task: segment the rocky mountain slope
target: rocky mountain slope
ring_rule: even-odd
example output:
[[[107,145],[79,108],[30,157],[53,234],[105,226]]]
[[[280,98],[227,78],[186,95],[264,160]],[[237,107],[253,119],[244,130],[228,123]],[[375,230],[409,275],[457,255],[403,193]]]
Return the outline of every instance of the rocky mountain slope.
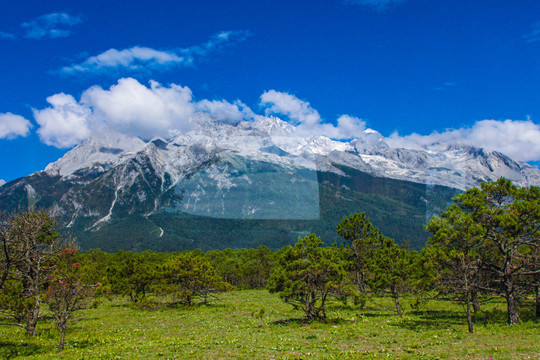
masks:
[[[521,186],[540,185],[540,170],[524,163],[517,162],[500,153],[469,147],[446,146],[437,151],[424,151],[390,147],[379,133],[368,129],[358,138],[345,143],[324,137],[303,138],[295,135],[293,126],[275,117],[262,117],[255,121],[235,124],[209,123],[187,132],[174,134],[168,139],[156,138],[148,141],[111,133],[86,140],[40,172],[0,186],[0,208],[7,209],[30,206],[50,209],[60,222],[76,235],[84,248],[99,247],[110,250],[123,249],[147,249],[174,250],[198,247],[207,249],[229,247],[265,245],[278,247],[293,241],[300,234],[315,231],[328,241],[337,240],[333,228],[342,217],[356,211],[365,211],[383,232],[400,240],[407,239],[417,247],[422,246],[427,236],[421,228],[426,219],[446,206],[453,195],[459,191],[502,176]]]

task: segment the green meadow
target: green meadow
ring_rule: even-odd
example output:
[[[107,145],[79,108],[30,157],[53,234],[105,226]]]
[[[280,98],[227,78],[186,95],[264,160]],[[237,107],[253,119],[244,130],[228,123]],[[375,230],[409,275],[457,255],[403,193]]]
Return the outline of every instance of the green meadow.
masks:
[[[134,307],[127,298],[98,299],[99,303],[94,307],[76,312],[77,321],[68,328],[65,348],[61,353],[57,349],[59,334],[45,306],[44,317],[38,324],[37,337],[26,337],[24,329],[10,326],[0,326],[0,358],[5,359],[382,359],[540,359],[540,323],[534,320],[532,311],[522,310],[520,325],[506,326],[505,302],[498,300],[484,302],[482,311],[474,315],[475,334],[468,334],[464,310],[459,303],[432,300],[418,311],[413,311],[406,299],[403,319],[396,315],[389,299],[371,298],[364,309],[354,305],[334,301],[328,305],[326,321],[306,322],[302,320],[304,314],[281,301],[278,296],[265,290],[244,290],[221,293],[209,305],[181,306],[160,305],[160,299],[156,298],[144,309]]]

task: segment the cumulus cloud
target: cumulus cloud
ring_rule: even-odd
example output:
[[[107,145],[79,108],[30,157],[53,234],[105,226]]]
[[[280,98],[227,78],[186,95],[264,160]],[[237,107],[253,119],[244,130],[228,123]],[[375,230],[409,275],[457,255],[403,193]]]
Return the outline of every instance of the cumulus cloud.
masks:
[[[190,119],[194,112],[194,105],[192,101],[192,93],[189,88],[173,84],[166,88],[154,81],[150,81],[150,87],[141,84],[133,78],[125,78],[119,80],[117,85],[111,86],[109,90],[105,90],[100,87],[93,87],[85,91],[81,97],[81,103],[93,108],[93,117],[96,123],[113,129],[122,133],[145,138],[151,138],[155,136],[167,136],[170,129],[177,129],[184,130],[189,127]]]
[[[59,13],[54,13],[43,15],[29,22],[23,23],[21,25],[26,31],[24,37],[34,39],[48,38],[52,39],[56,38],[67,37],[71,34],[69,27],[76,25],[82,22],[81,16],[74,16],[64,12],[57,12]]]
[[[286,115],[293,123],[293,125],[304,124],[313,125],[321,122],[321,118],[317,110],[312,108],[309,102],[301,100],[295,96],[290,94],[273,90],[270,90],[263,93],[260,97],[260,104],[266,108],[266,114],[279,114]]]
[[[113,131],[148,139],[158,136],[167,137],[213,121],[224,123],[236,123],[243,120],[252,120],[258,117],[247,105],[238,100],[231,103],[225,100],[195,100],[189,88],[174,84],[165,86],[153,81],[145,85],[132,78],[123,78],[107,89],[95,86],[84,91],[79,100],[68,94],[56,94],[48,98],[49,107],[34,111],[34,117],[39,126],[37,132],[44,143],[62,148],[74,146],[90,136],[98,135],[105,131]],[[482,120],[467,128],[450,129],[425,135],[415,133],[401,137],[397,132],[384,139],[390,147],[429,150],[441,150],[452,144],[480,147],[501,152],[521,161],[540,161],[540,125],[530,120],[523,121],[509,120]],[[338,140],[344,140],[360,137],[366,129],[366,124],[362,119],[348,115],[342,115],[333,123],[325,122],[310,103],[288,93],[270,90],[261,95],[260,104],[267,115],[275,114],[282,115],[292,123],[295,135],[304,137],[325,136]],[[7,113],[0,115],[0,138],[10,138],[27,135],[31,126],[29,121],[20,116]]]
[[[388,144],[393,147],[399,147],[429,150],[436,150],[449,144],[466,145],[485,148],[489,150],[495,150],[505,154],[515,159],[523,161],[535,161],[540,160],[540,125],[528,120],[524,121],[510,120],[498,121],[500,120],[484,120],[476,122],[471,128],[449,129],[443,132],[434,132],[429,135],[422,135],[414,133],[406,136],[401,136],[397,133],[392,134],[387,140]]]
[[[52,106],[41,110],[34,109],[34,117],[40,127],[37,131],[42,141],[46,144],[61,148],[70,147],[79,143],[90,135],[89,122],[91,111],[89,107],[80,104],[70,95],[60,93],[47,98],[47,102]]]
[[[199,101],[196,105],[197,112],[208,115],[212,120],[224,123],[238,123],[239,121],[253,119],[257,116],[249,107],[240,101],[235,101],[234,103],[230,103],[224,100],[215,100],[211,101],[206,99]]]
[[[365,130],[365,122],[358,118],[347,115],[343,115],[337,119],[337,124],[324,123],[318,111],[311,107],[310,103],[302,100],[293,95],[287,93],[270,90],[262,94],[260,98],[260,105],[264,107],[267,115],[274,114],[279,114],[287,116],[295,127],[297,134],[304,136],[314,136],[321,135],[336,139],[350,139],[355,137]]]
[[[148,139],[158,136],[167,137],[180,131],[188,130],[204,121],[214,121],[232,123],[255,116],[249,107],[239,101],[232,103],[222,100],[208,100],[194,101],[190,88],[172,84],[165,86],[151,80],[148,87],[131,78],[122,78],[108,89],[94,86],[84,91],[78,101],[71,95],[60,93],[46,99],[50,106],[44,109],[34,111],[34,116],[40,127],[37,131],[43,143],[61,148],[72,147],[88,137],[107,131],[112,131]]]
[[[25,138],[29,133],[30,129],[33,125],[28,120],[21,116],[13,114],[8,112],[9,113],[0,113],[0,139],[12,139],[20,136]]]
[[[121,50],[111,49],[97,55],[90,57],[78,64],[74,64],[61,68],[60,72],[64,74],[95,73],[121,72],[134,72],[162,70],[168,70],[172,68],[193,65],[197,58],[204,57],[225,47],[230,46],[245,40],[251,34],[246,31],[222,31],[212,36],[208,41],[203,44],[186,48],[161,50],[137,46]]]
[[[379,12],[383,12],[387,10],[391,7],[398,4],[405,2],[405,0],[345,0],[345,2],[351,4],[367,6]]]

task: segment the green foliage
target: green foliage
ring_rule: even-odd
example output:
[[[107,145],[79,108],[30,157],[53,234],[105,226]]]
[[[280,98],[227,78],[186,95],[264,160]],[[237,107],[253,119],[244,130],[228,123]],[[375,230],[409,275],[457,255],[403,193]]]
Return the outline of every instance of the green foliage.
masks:
[[[6,281],[0,295],[0,312],[14,321],[14,324],[20,324],[23,328],[27,313],[33,309],[35,302],[35,300],[26,294],[22,281],[13,279]]]
[[[347,273],[345,269],[345,262],[340,258],[338,249],[334,247],[322,247],[322,241],[314,233],[303,238],[300,238],[294,247],[288,246],[282,253],[278,260],[278,266],[268,281],[267,288],[271,293],[278,293],[282,300],[304,311],[306,319],[310,320],[326,318],[325,306],[328,296],[344,296],[347,292],[346,284],[347,280]]]
[[[108,279],[110,283],[112,292],[116,294],[120,294],[129,296],[130,300],[135,303],[143,301],[151,290],[152,285],[158,284],[161,274],[159,266],[160,255],[150,251],[146,251],[139,253],[120,251],[112,257],[111,262],[106,270]]]
[[[523,287],[522,284],[533,283],[536,274],[540,273],[540,266],[534,255],[540,246],[540,191],[539,187],[517,188],[509,180],[501,178],[494,182],[480,184],[480,188],[474,188],[454,198],[454,205],[450,207],[439,217],[434,217],[427,227],[434,235],[430,241],[430,251],[439,264],[441,277],[448,288],[465,295],[469,320],[469,328],[472,333],[472,326],[470,320],[470,297],[479,289],[502,295],[507,299],[508,324],[517,324],[519,320],[517,305],[520,298],[524,292],[531,291],[531,287]]]
[[[397,246],[391,238],[382,238],[382,241],[373,255],[370,270],[373,276],[370,282],[370,288],[375,292],[380,294],[389,293],[393,299],[396,307],[396,311],[399,316],[402,316],[402,308],[400,302],[400,297],[413,290],[415,277],[417,275],[416,266],[416,253],[404,248]]]
[[[358,212],[343,218],[336,228],[337,233],[347,242],[348,257],[351,261],[354,279],[359,291],[363,293],[367,292],[368,278],[370,275],[369,268],[373,261],[375,253],[380,246],[388,240],[383,237],[375,226],[373,226],[367,217],[364,212]]]
[[[270,274],[275,263],[275,255],[267,246],[260,246],[255,249],[235,249],[215,250],[206,252],[205,255],[216,269],[216,270],[225,281],[237,288],[246,289],[261,289],[266,286],[266,282]]]
[[[227,285],[222,279],[207,259],[202,256],[197,256],[190,252],[185,252],[175,256],[163,265],[162,276],[166,285],[168,285],[168,292],[172,293],[174,299],[181,303],[191,306],[196,299],[201,299],[203,304],[208,304],[211,294],[228,289]]]
[[[2,221],[2,232],[4,255],[4,259],[7,260],[4,266],[7,271],[7,278],[11,284],[7,286],[0,299],[0,309],[11,312],[12,317],[18,322],[5,324],[25,327],[28,335],[35,335],[37,323],[40,317],[40,305],[42,301],[42,296],[51,275],[54,270],[54,261],[65,246],[65,239],[61,238],[56,229],[54,221],[45,211],[22,211],[11,215]],[[21,289],[20,294],[15,294],[11,291],[17,287]],[[25,313],[24,324],[21,324],[21,312]]]

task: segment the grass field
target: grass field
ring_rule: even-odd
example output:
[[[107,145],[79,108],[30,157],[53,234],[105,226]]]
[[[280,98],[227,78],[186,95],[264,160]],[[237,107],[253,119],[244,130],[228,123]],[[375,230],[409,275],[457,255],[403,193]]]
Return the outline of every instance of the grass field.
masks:
[[[207,306],[181,307],[166,307],[156,310],[141,310],[130,307],[126,299],[104,300],[97,308],[80,311],[75,316],[83,319],[68,329],[66,347],[62,353],[55,348],[60,338],[51,318],[45,318],[38,325],[38,335],[32,338],[26,336],[21,328],[0,326],[0,359],[248,359],[486,359],[540,359],[540,323],[527,319],[527,314],[522,315],[522,324],[508,327],[505,323],[504,303],[500,302],[486,304],[483,312],[475,317],[475,334],[468,334],[464,314],[460,305],[446,302],[431,302],[421,311],[413,313],[409,307],[402,320],[380,301],[370,302],[365,310],[335,302],[328,307],[328,321],[306,323],[301,321],[302,313],[281,302],[276,295],[261,291],[236,291],[220,294],[219,299]],[[255,315],[264,309],[262,318]]]

